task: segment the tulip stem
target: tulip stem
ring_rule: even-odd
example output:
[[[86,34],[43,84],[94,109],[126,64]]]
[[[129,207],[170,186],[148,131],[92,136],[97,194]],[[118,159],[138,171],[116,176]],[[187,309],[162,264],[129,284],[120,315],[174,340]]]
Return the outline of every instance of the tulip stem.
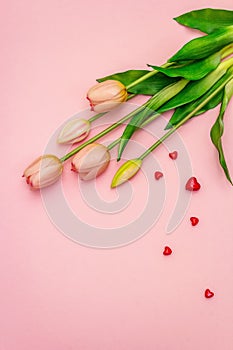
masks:
[[[61,158],[60,159],[61,163],[65,161],[74,155],[82,149],[88,145],[94,142],[107,134],[121,125],[131,118],[136,114],[140,112],[149,104],[152,97],[142,105],[135,110],[131,112],[122,118],[117,122],[108,127],[102,131],[98,134],[94,136],[87,141],[82,144],[74,149],[70,152],[65,155]]]
[[[94,122],[95,121],[107,113],[109,112],[102,112],[104,113],[99,113],[88,119],[90,123]],[[135,94],[132,94],[128,95],[126,102],[127,101],[131,99],[135,96],[137,95]]]
[[[161,114],[157,113],[155,113],[146,120],[139,126],[140,130],[142,128],[151,122],[158,118]],[[107,146],[108,150],[110,150],[116,146],[116,145],[120,143],[121,139],[121,137],[119,137],[119,138],[115,140]]]
[[[217,93],[221,91],[224,87],[232,78],[232,76],[230,76],[211,94],[194,109],[183,119],[176,125],[165,134],[158,140],[139,157],[137,158],[142,160],[145,158],[156,148],[171,135],[181,126],[191,118],[209,102]]]
[[[99,113],[88,119],[89,122],[91,123],[98,119],[107,113],[108,112],[103,112],[105,113]]]
[[[119,136],[119,138],[115,140],[107,146],[107,147],[109,151],[114,148],[117,144],[119,144],[121,138]]]
[[[139,78],[134,81],[128,85],[126,86],[126,90],[128,90],[135,86],[136,85],[153,76],[159,72],[156,70],[152,70],[154,71],[151,71]],[[173,64],[173,62],[168,62],[164,64],[161,67],[165,68]]]

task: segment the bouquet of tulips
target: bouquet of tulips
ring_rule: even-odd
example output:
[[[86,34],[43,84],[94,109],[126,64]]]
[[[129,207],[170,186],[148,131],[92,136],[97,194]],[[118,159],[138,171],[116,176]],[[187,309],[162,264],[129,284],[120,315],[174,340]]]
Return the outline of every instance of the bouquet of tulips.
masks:
[[[88,136],[92,123],[103,115],[136,95],[141,94],[151,96],[146,102],[136,109],[71,151],[60,159],[54,155],[43,155],[26,168],[23,175],[30,186],[34,189],[42,188],[56,182],[62,174],[64,162],[72,157],[71,169],[79,174],[82,180],[90,180],[96,178],[108,167],[110,159],[110,150],[118,145],[118,159],[119,161],[129,140],[137,130],[150,123],[166,111],[172,110],[174,111],[166,127],[164,135],[152,145],[145,152],[134,159],[126,161],[117,171],[110,186],[115,187],[123,183],[136,174],[141,167],[144,159],[158,146],[191,118],[202,114],[220,104],[220,111],[210,133],[211,139],[218,152],[220,164],[228,180],[232,182],[224,156],[221,138],[224,130],[223,120],[225,111],[233,94],[233,11],[208,8],[189,12],[175,18],[178,23],[202,31],[204,34],[188,42],[161,66],[148,65],[149,70],[131,70],[111,75],[97,80],[97,84],[88,91],[87,95],[91,108],[97,114],[88,120],[82,119],[76,119],[69,121],[61,131],[57,142],[61,144],[72,144],[82,141]],[[96,141],[126,122],[128,122],[120,138],[116,140],[106,147]]]

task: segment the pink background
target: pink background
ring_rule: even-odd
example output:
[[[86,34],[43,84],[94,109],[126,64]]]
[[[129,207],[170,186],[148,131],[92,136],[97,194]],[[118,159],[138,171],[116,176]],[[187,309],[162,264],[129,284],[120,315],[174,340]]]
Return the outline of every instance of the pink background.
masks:
[[[99,350],[161,350],[232,349],[233,297],[232,269],[233,265],[232,253],[233,239],[232,218],[233,190],[224,177],[218,165],[216,153],[210,141],[209,132],[217,114],[217,110],[188,124],[180,131],[192,160],[195,174],[202,184],[202,190],[193,197],[186,216],[176,232],[169,236],[165,234],[166,224],[176,197],[174,170],[164,148],[158,149],[158,158],[165,164],[169,199],[157,224],[143,238],[125,247],[111,250],[100,250],[83,247],[64,237],[51,223],[43,207],[40,194],[29,191],[21,177],[23,169],[42,152],[53,131],[67,118],[87,107],[85,93],[98,77],[132,68],[144,68],[146,63],[161,64],[195,33],[176,24],[172,18],[192,9],[210,7],[231,9],[231,0],[191,0],[183,4],[167,0],[163,2],[130,0],[81,2],[72,0],[9,1],[1,5],[1,95],[2,99],[1,156],[2,165],[1,178],[1,232],[0,345],[0,350],[62,350],[66,349]],[[230,169],[233,174],[232,149],[233,145],[232,136],[233,124],[231,104],[226,115],[225,149]],[[200,223],[196,228],[190,226],[189,219],[192,215],[200,217]],[[165,258],[162,253],[164,245],[169,245],[173,250],[173,255]],[[215,292],[215,297],[208,300],[202,295],[207,287]],[[135,183],[141,184],[139,177]]]

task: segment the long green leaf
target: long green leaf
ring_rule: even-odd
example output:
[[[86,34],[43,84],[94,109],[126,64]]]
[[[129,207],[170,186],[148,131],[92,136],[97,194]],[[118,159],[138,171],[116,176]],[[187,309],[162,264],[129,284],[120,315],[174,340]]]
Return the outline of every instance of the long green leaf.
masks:
[[[201,59],[206,57],[218,51],[225,46],[233,42],[233,24],[232,26],[224,27],[217,29],[212,33],[192,40],[187,43],[174,55],[167,62],[173,62],[185,60],[190,60]]]
[[[223,120],[225,112],[225,111],[230,100],[233,95],[233,77],[225,86],[223,98],[220,111],[216,121],[213,126],[210,133],[211,139],[217,150],[219,155],[219,161],[221,166],[224,171],[227,178],[229,182],[233,185],[228,168],[226,162],[223,150],[222,144],[222,140],[221,140],[224,130],[224,125]]]
[[[176,78],[172,78],[162,73],[158,73],[153,76],[134,86],[128,89],[128,92],[135,94],[149,95],[153,95],[165,87],[179,80]],[[129,85],[136,80],[140,78],[151,71],[148,70],[130,70],[118,73],[101,78],[96,81],[100,82],[111,79],[119,81],[125,85],[125,86]]]
[[[201,109],[193,116],[198,116],[204,113],[209,110],[213,109],[220,103],[221,103],[223,95],[223,92],[221,91],[213,98]],[[208,93],[207,91],[207,93],[206,96]]]
[[[150,99],[146,104],[145,108],[140,112],[131,118],[130,122],[129,122],[124,130],[119,144],[118,153],[118,160],[120,160],[122,153],[126,146],[129,140],[133,134],[147,117],[154,113],[158,108],[184,88],[187,85],[188,81],[182,78],[181,80],[166,87],[159,92]]]
[[[197,81],[191,81],[183,90],[170,100],[161,107],[158,111],[160,113],[164,112],[168,110],[173,109],[178,107],[196,100],[207,92],[225,73],[228,68],[233,62],[233,58],[228,60],[221,63],[215,70],[210,73],[205,77]]]
[[[210,95],[217,89],[232,76],[233,72],[233,67],[230,67],[222,78],[217,81],[204,95],[192,102],[175,109],[175,111],[169,121],[165,129],[168,129],[172,127],[177,125],[179,123],[193,110],[209,98]],[[222,100],[223,96],[223,91],[220,91],[218,94],[207,103],[205,104],[203,108],[198,111],[194,116],[200,115],[201,114],[212,108],[216,107]],[[158,112],[160,111],[159,109]]]
[[[209,96],[210,96],[215,89],[225,80],[225,76],[217,82],[210,90],[201,97],[194,101],[190,103],[184,105],[180,107],[176,108],[165,129],[170,129],[170,128],[175,126],[182,120],[193,110],[203,101]],[[207,110],[215,108],[222,100],[223,92],[221,91],[212,99],[200,110],[193,116],[197,116],[207,111]]]
[[[227,26],[233,25],[233,11],[228,10],[218,9],[207,8],[205,9],[195,10],[181,15],[173,19],[178,22],[178,23],[201,31],[209,34],[216,30],[216,29],[221,28]]]
[[[117,160],[118,162],[121,158],[121,156],[129,140],[132,136],[135,131],[140,127],[144,120],[151,116],[153,114],[153,110],[151,110],[146,107],[145,109],[134,116],[132,118],[125,128],[121,137],[120,142],[118,148],[118,155]]]
[[[117,73],[110,75],[106,76],[102,78],[97,79],[98,82],[102,82],[104,81],[114,79],[112,80],[117,80],[124,84],[124,85],[128,85],[134,81],[140,78],[151,71],[147,70],[128,70],[128,71]]]
[[[203,78],[204,77],[218,66],[221,60],[221,53],[220,51],[215,53],[204,59],[195,61],[186,65],[182,65],[177,67],[165,68],[157,66],[149,65],[150,67],[163,73],[170,77],[182,77],[188,80],[198,80]]]

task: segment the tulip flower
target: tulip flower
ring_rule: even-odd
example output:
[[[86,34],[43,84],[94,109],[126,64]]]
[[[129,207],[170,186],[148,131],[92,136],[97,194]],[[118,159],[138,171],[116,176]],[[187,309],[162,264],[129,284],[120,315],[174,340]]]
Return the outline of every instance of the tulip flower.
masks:
[[[61,144],[71,144],[76,143],[81,141],[87,137],[90,131],[90,123],[88,120],[84,119],[74,119],[67,122],[61,131],[58,137],[57,142]]]
[[[105,171],[109,164],[110,160],[110,155],[109,151],[107,147],[101,144],[93,143],[88,145],[75,155],[72,161],[71,166],[72,164],[71,170],[77,172],[82,180],[90,180],[95,178]]]
[[[116,187],[122,184],[131,178],[138,172],[141,167],[142,163],[142,160],[140,159],[133,159],[125,162],[118,170],[114,176],[111,185],[112,188]]]
[[[26,180],[27,184],[31,186],[32,189],[39,189],[50,185],[56,182],[59,178],[62,172],[63,168],[62,161],[61,163],[60,159],[53,155],[44,155],[38,158],[26,168],[22,176],[26,178]]]
[[[120,82],[116,80],[107,80],[97,84],[92,87],[87,93],[87,98],[90,102],[91,110],[96,112],[101,113],[109,111],[114,108],[121,103],[126,101],[128,95],[125,86]]]

